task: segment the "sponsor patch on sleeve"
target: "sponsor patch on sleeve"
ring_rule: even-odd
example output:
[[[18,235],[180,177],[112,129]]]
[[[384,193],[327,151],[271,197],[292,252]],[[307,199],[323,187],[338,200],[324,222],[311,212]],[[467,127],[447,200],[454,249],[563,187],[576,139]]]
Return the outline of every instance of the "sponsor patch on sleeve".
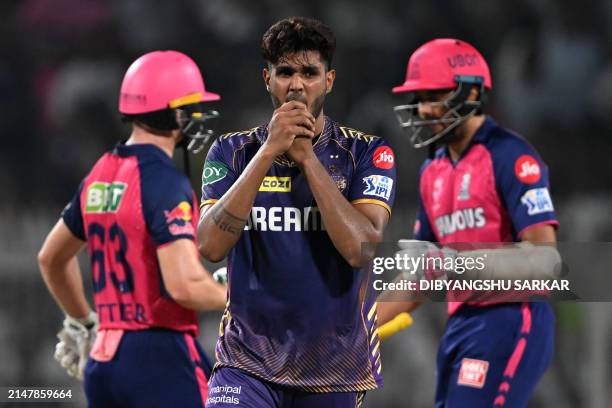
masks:
[[[383,169],[392,169],[394,166],[394,154],[391,148],[387,146],[379,146],[373,154],[373,163],[376,168]]]
[[[182,201],[173,209],[169,211],[164,211],[165,216],[169,231],[173,235],[194,235],[194,229],[191,223],[193,211],[190,204],[186,201]]]
[[[489,365],[488,361],[466,358],[461,360],[461,368],[458,377],[457,384],[477,388],[481,388],[484,386]]]
[[[379,175],[371,175],[363,178],[363,182],[366,184],[366,188],[363,192],[364,195],[375,196],[381,198],[385,200],[389,200],[391,195],[393,183],[393,179],[385,176]]]
[[[528,215],[535,215],[543,213],[555,211],[553,205],[549,192],[547,188],[534,188],[536,189],[531,189],[525,192],[521,198],[521,203],[527,207]]]
[[[514,169],[516,177],[522,182],[526,184],[532,184],[536,183],[540,180],[541,176],[541,170],[539,165],[537,161],[533,156],[529,155],[522,155],[516,160]]]
[[[226,177],[228,170],[225,164],[221,162],[215,161],[206,161],[204,167],[202,177],[202,184],[206,186],[207,185],[212,184]]]

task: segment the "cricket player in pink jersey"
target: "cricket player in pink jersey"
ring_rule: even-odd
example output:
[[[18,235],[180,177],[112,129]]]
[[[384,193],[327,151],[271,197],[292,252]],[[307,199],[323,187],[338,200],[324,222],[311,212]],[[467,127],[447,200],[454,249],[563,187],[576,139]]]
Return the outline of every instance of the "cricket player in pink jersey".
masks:
[[[222,309],[226,301],[226,287],[215,282],[201,264],[195,242],[195,230],[198,217],[198,203],[187,177],[174,166],[171,158],[178,143],[200,139],[204,133],[203,123],[207,116],[201,103],[220,99],[218,95],[206,91],[198,66],[187,56],[175,51],[156,51],[141,56],[127,70],[121,88],[119,111],[132,125],[132,134],[125,144],[119,144],[101,157],[81,183],[77,192],[46,239],[38,258],[43,277],[51,293],[66,315],[55,356],[71,375],[84,379],[89,407],[202,407],[207,395],[207,379],[211,369],[210,363],[195,338],[199,332],[195,310]],[[90,256],[96,313],[91,310],[85,297],[76,255],[86,245]]]
[[[493,87],[487,62],[475,48],[463,41],[454,39],[436,39],[421,46],[410,57],[405,82],[392,90],[411,98],[409,104],[395,107],[401,126],[408,131],[415,147],[440,146],[421,168],[419,183],[419,206],[415,229],[415,239],[439,244],[514,242],[554,243],[556,239],[555,229],[558,224],[549,191],[548,169],[535,149],[520,136],[499,126],[493,119],[482,113],[484,94]],[[459,293],[448,292],[449,299],[465,301],[448,303],[449,321],[439,349],[437,367],[436,407],[526,407],[536,385],[550,363],[553,352],[554,316],[549,304],[543,301],[518,303],[484,302],[471,302]],[[399,313],[414,310],[421,302],[379,302],[379,325],[386,323]],[[528,244],[521,244],[512,249],[519,258],[529,258],[536,247]],[[504,274],[511,276],[514,271],[510,270]]]

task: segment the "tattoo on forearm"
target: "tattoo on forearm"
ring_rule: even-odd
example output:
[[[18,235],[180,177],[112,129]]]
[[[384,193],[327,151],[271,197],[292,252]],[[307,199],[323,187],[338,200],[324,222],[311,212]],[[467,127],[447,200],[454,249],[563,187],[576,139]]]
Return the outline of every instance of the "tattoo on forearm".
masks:
[[[214,223],[218,228],[222,230],[230,233],[234,235],[240,235],[245,227],[247,220],[237,217],[229,212],[221,205],[211,209],[212,213],[212,219]]]

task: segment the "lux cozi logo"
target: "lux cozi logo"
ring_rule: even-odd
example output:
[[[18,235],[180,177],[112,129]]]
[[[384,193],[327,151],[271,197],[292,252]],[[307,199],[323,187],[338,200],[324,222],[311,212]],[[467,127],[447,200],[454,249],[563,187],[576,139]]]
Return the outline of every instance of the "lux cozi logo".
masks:
[[[86,213],[114,213],[119,209],[122,198],[127,187],[127,183],[119,182],[108,183],[106,182],[94,182],[87,187],[85,210]]]
[[[261,187],[260,185],[259,191],[266,192],[291,192],[291,177],[286,177],[266,176],[262,182]]]

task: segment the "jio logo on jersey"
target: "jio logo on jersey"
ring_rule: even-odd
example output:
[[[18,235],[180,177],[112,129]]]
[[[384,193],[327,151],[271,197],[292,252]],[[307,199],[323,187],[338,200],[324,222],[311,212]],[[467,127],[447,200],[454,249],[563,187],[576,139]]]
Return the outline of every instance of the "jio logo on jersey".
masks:
[[[366,184],[366,188],[363,192],[364,195],[376,196],[385,200],[389,200],[392,191],[393,179],[385,176],[379,175],[373,175],[363,178],[364,183]]]
[[[390,169],[394,167],[394,153],[389,147],[385,146],[381,146],[376,149],[373,155],[373,163],[375,167],[382,169]]]
[[[515,174],[520,181],[527,184],[532,184],[536,183],[540,180],[541,174],[540,166],[535,158],[529,155],[522,155],[516,160],[515,165]]]

